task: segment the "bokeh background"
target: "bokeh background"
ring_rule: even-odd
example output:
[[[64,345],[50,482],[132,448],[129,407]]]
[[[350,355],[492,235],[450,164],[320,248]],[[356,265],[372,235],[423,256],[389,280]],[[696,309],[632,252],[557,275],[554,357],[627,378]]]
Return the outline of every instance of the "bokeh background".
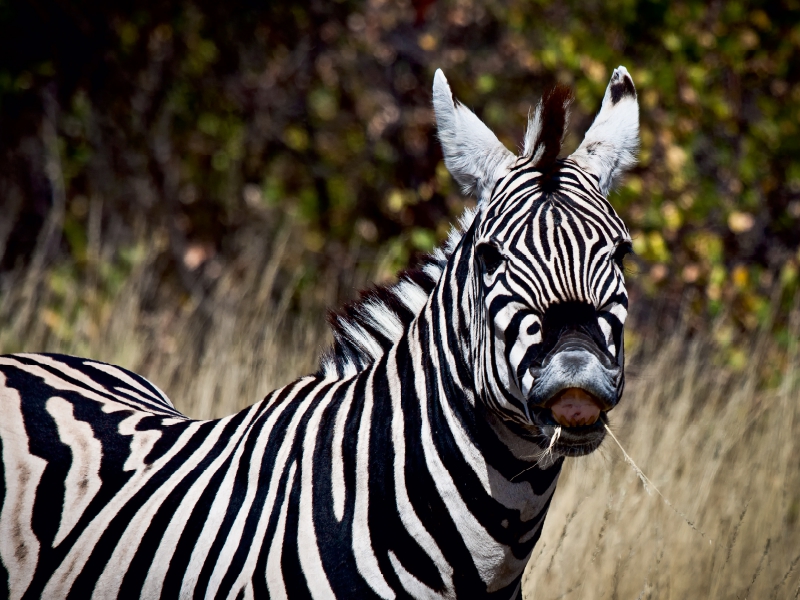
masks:
[[[595,114],[613,67],[627,65],[638,88],[642,116],[640,162],[611,200],[632,231],[638,258],[630,270],[631,322],[627,332],[629,388],[612,421],[620,441],[666,499],[647,489],[610,441],[596,455],[569,462],[523,588],[527,598],[800,598],[800,359],[800,1],[402,0],[279,2],[0,0],[0,351],[61,351],[121,364],[153,379],[190,416],[208,418],[228,414],[261,398],[267,391],[313,369],[329,339],[324,315],[374,281],[385,282],[444,238],[451,223],[467,204],[444,167],[435,132],[429,92],[435,68],[443,67],[457,96],[484,120],[511,150],[520,146],[529,108],[553,83],[568,83],[577,94],[564,153],[574,150]]]

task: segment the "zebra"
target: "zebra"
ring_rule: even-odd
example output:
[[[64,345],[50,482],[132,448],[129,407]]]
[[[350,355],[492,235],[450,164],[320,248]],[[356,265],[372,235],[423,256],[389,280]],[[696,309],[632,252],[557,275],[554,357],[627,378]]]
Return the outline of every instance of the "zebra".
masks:
[[[183,416],[154,384],[123,368],[88,359],[49,354],[19,354],[0,357],[0,498],[0,586],[9,598],[519,598],[523,571],[539,538],[565,457],[591,453],[604,439],[607,414],[619,401],[624,387],[623,329],[628,303],[621,260],[632,251],[629,231],[606,198],[613,186],[634,163],[638,144],[637,91],[626,68],[613,71],[599,112],[575,153],[558,159],[569,113],[570,91],[559,87],[545,95],[531,114],[519,157],[510,152],[475,114],[456,100],[441,69],[434,76],[433,105],[445,163],[458,184],[478,198],[441,246],[393,285],[375,288],[331,318],[335,340],[315,372],[268,394],[264,400],[221,420],[199,421]]]

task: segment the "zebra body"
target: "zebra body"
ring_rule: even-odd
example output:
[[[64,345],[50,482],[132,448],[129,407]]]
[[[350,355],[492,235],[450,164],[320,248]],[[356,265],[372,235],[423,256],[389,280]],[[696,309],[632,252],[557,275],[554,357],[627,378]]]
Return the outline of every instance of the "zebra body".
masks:
[[[196,421],[181,415],[154,385],[126,370],[86,359],[31,353],[0,358],[0,451],[2,455],[0,526],[0,590],[5,580],[10,598],[405,598],[511,598],[519,593],[522,572],[539,537],[564,457],[589,453],[602,442],[604,418],[622,394],[622,327],[628,305],[618,259],[629,243],[627,230],[604,198],[612,182],[631,159],[638,116],[634,86],[623,67],[614,72],[601,111],[581,147],[568,159],[556,160],[566,118],[566,97],[551,97],[540,104],[531,121],[522,157],[513,157],[471,112],[456,103],[440,71],[434,82],[434,102],[446,163],[457,180],[478,193],[478,210],[468,213],[443,247],[395,286],[370,293],[335,321],[335,342],[317,374],[297,380],[235,415],[214,421]]]

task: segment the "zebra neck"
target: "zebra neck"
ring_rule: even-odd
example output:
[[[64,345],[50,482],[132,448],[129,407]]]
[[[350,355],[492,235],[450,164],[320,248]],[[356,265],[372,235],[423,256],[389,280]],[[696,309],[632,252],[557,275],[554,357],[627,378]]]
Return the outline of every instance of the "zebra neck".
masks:
[[[474,367],[462,342],[468,329],[468,309],[454,317],[465,303],[467,292],[455,283],[465,262],[454,263],[432,292],[422,310],[390,347],[362,370],[344,378],[333,370],[300,380],[274,393],[255,411],[251,470],[270,483],[257,486],[286,516],[269,547],[309,548],[298,560],[309,585],[319,586],[318,597],[394,597],[398,596],[467,598],[512,597],[540,533],[562,463],[555,461],[546,468],[537,465],[538,447],[486,409],[475,390]],[[358,582],[345,573],[359,573]]]
[[[562,459],[552,460],[546,468],[536,465],[541,450],[534,442],[522,436],[485,408],[472,384],[469,361],[446,338],[454,323],[442,323],[446,311],[437,310],[437,299],[445,298],[447,294],[434,294],[427,310],[422,313],[403,340],[387,355],[386,368],[390,388],[397,391],[403,405],[405,446],[407,471],[415,474],[416,485],[427,482],[424,497],[441,499],[447,513],[430,519],[430,527],[441,528],[446,517],[470,554],[481,579],[472,584],[485,586],[486,592],[510,593],[518,583],[533,548],[539,537],[561,467]],[[430,478],[419,478],[416,473],[429,472]]]

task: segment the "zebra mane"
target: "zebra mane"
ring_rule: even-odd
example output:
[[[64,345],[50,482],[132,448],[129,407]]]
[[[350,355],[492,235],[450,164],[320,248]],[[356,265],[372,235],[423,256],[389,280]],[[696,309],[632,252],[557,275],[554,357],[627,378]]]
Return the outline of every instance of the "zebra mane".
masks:
[[[467,209],[450,232],[446,241],[425,257],[417,267],[401,272],[395,284],[375,287],[361,292],[359,299],[348,304],[338,311],[331,311],[328,316],[334,339],[332,346],[322,355],[318,376],[341,378],[354,375],[382,357],[402,336],[413,320],[419,315],[440,278],[450,257],[471,225],[477,212],[475,209]]]
[[[570,106],[574,97],[571,89],[566,86],[558,85],[545,94],[529,117],[528,127],[525,136],[522,157],[530,159],[532,167],[545,168],[555,163],[561,148],[569,118]]]

